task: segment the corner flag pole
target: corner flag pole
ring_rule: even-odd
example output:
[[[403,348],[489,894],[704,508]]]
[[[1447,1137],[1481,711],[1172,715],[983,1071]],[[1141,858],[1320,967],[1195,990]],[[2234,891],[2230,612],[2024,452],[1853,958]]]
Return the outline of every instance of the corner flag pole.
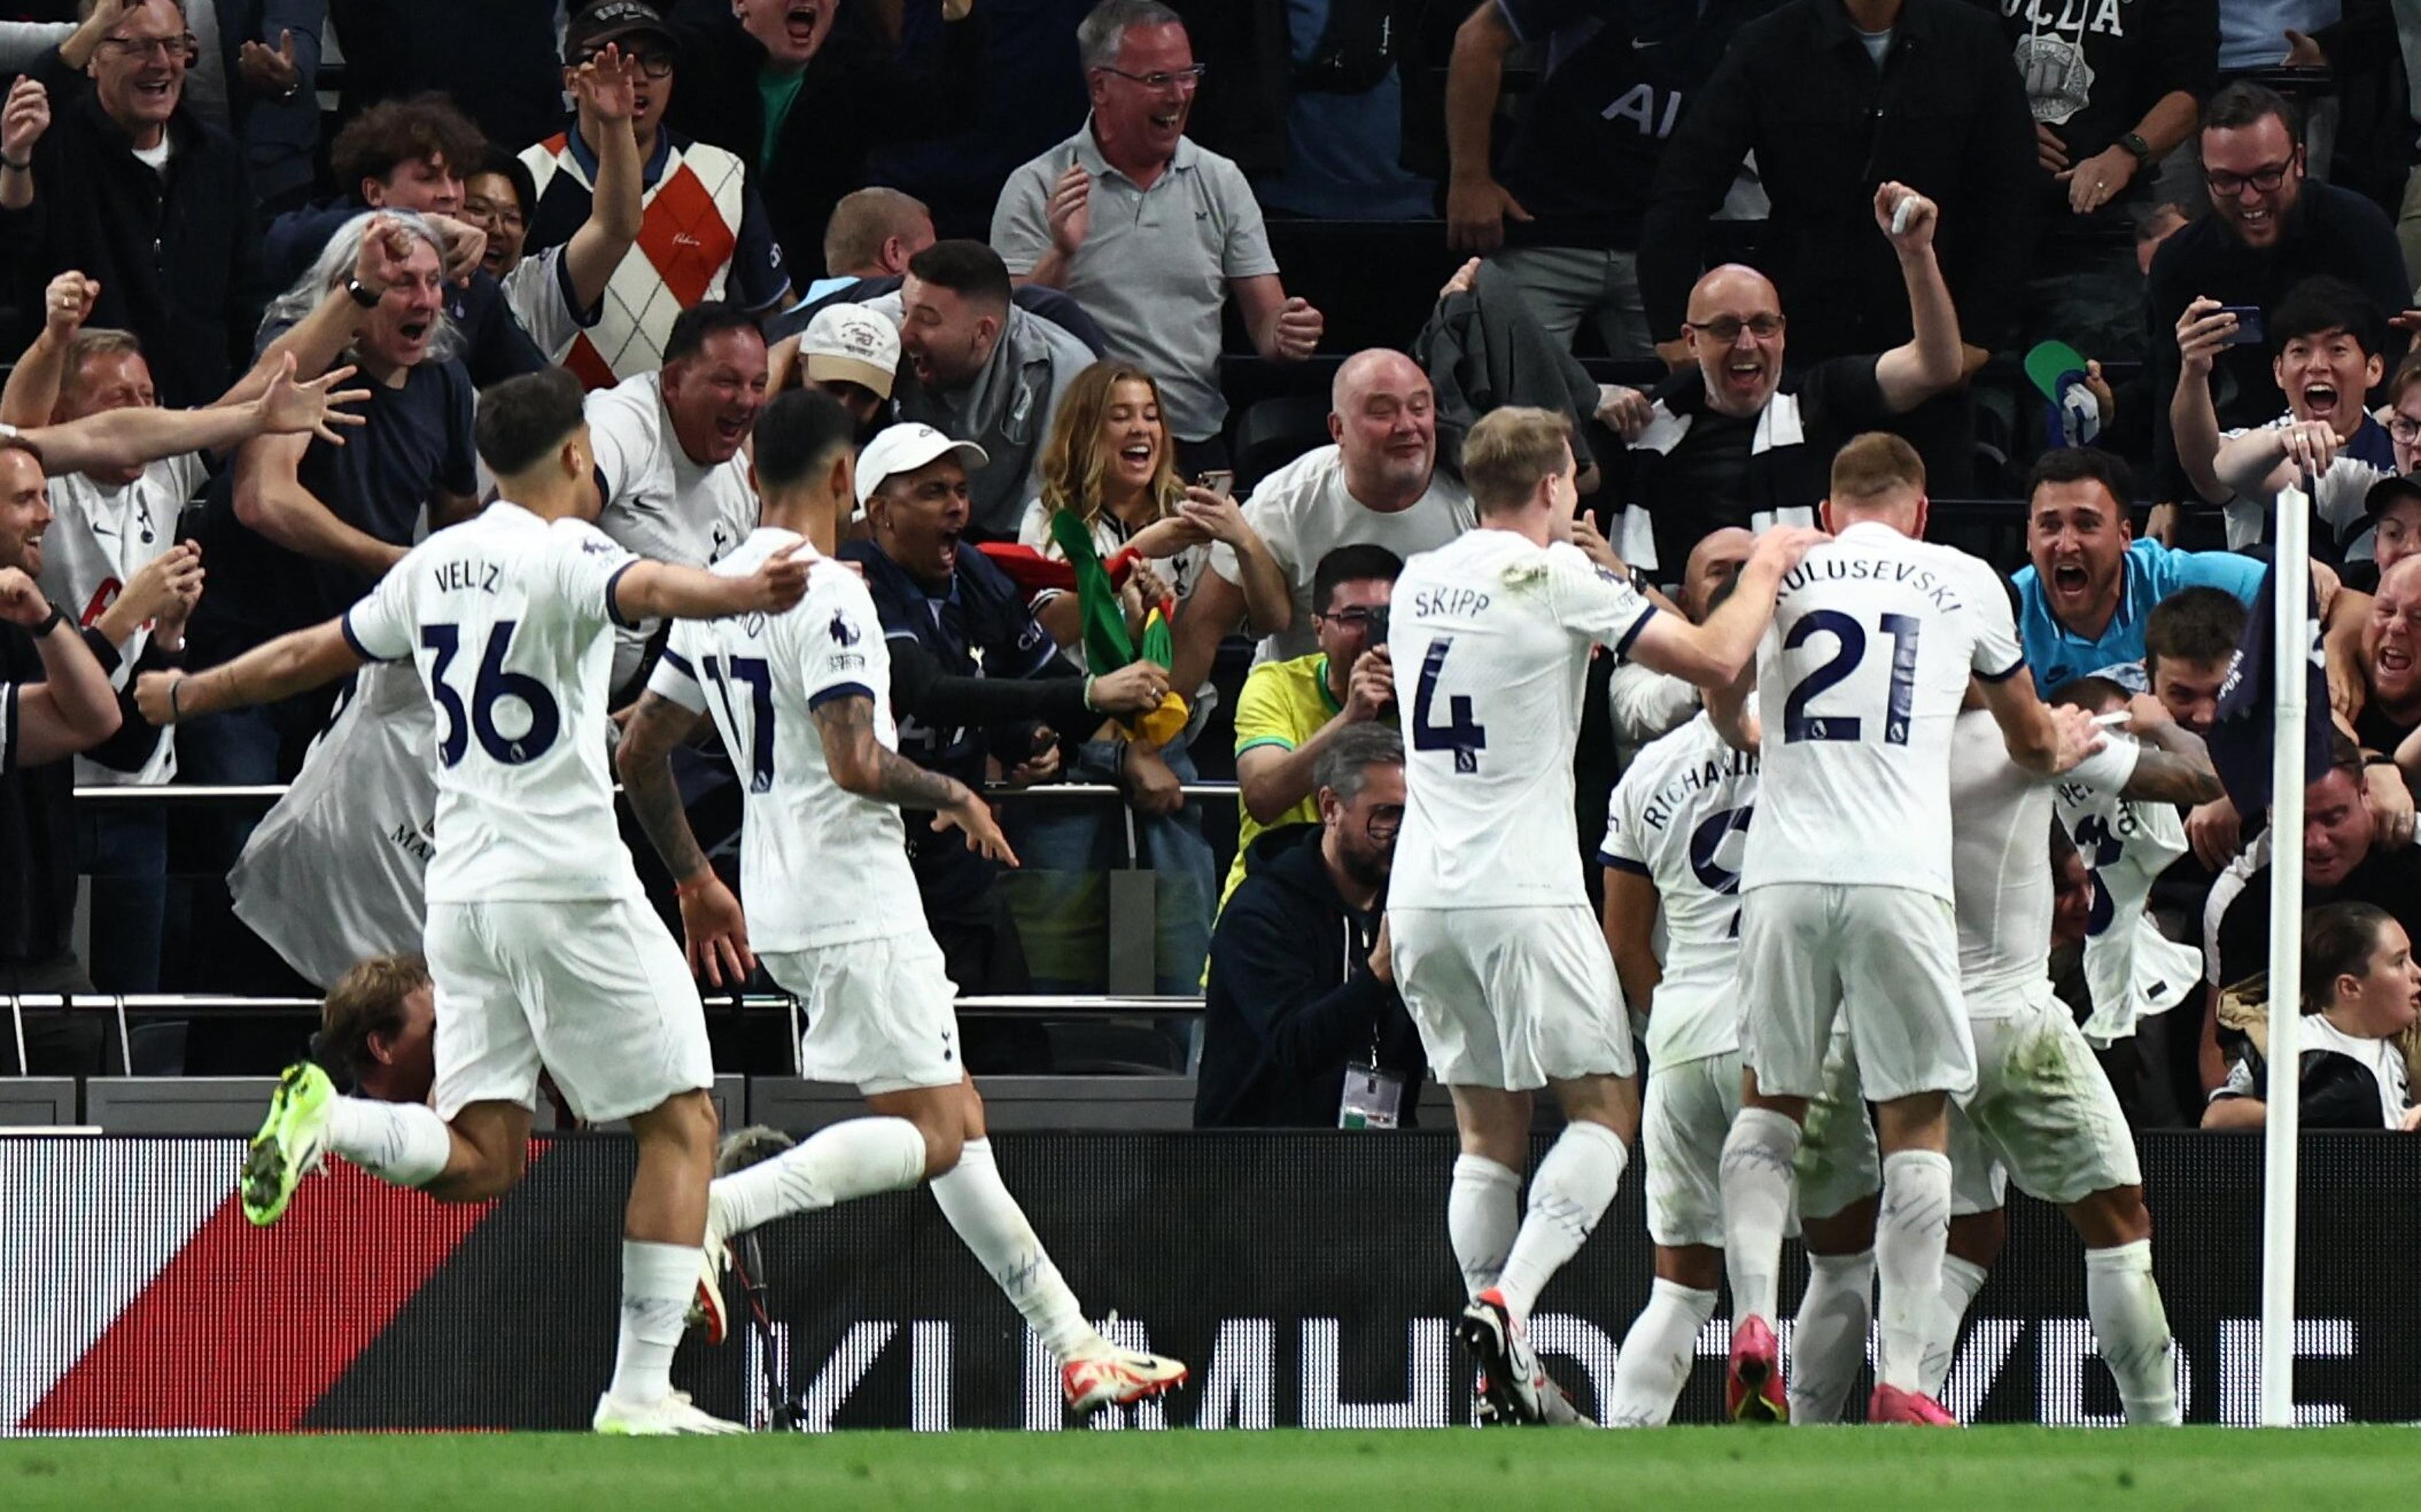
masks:
[[[2276,499],[2273,564],[2274,634],[2271,661],[2273,704],[2271,820],[2268,1065],[2265,1126],[2259,1418],[2262,1426],[2292,1426],[2298,1166],[2301,958],[2309,627],[2309,493],[2304,487],[2288,487]]]

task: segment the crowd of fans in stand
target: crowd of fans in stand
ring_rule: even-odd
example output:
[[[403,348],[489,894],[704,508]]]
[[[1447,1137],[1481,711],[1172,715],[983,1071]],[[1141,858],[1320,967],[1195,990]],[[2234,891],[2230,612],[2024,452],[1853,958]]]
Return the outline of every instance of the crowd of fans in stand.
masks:
[[[925,906],[962,995],[1101,989],[1115,870],[1150,873],[1153,989],[1208,995],[1202,1028],[1169,1037],[1208,1124],[1328,1123],[1351,1064],[1419,1077],[1419,1047],[1374,945],[1402,789],[1387,602],[1402,561],[1473,526],[1460,440],[1480,413],[1513,402],[1564,412],[1582,438],[1589,549],[1698,618],[1772,524],[1813,522],[1838,446],[1877,429],[1917,445],[1936,500],[1996,499],[2025,538],[2010,584],[2037,685],[2167,740],[2210,734],[2286,490],[2306,491],[2335,756],[2306,794],[2305,898],[2338,910],[2299,991],[2326,1055],[2361,1058],[2383,1123],[2404,1121],[2413,1003],[2365,984],[2421,919],[2421,31],[2366,0],[1734,0],[1613,8],[1572,0],[1480,0],[1429,53],[1417,7],[1234,0],[599,0],[559,8],[434,0],[13,0],[0,36],[0,305],[14,306],[0,460],[0,993],[328,988],[356,959],[411,947],[431,845],[433,719],[408,675],[367,674],[345,694],[150,730],[123,697],[138,669],[214,662],[345,607],[429,532],[475,513],[489,492],[469,438],[481,387],[554,364],[586,385],[604,532],[648,557],[707,565],[756,524],[750,432],[772,395],[803,384],[836,394],[861,427],[855,560],[884,616],[904,754],[976,785],[1112,784],[1121,803],[1011,802],[1019,873],[909,826]],[[2131,934],[2149,1018],[2106,1053],[2141,1123],[2244,1123],[2266,1018],[2267,834],[2226,796],[2186,811],[2068,816],[2069,948],[2054,963],[2082,1018],[2096,1011],[2096,942]],[[1386,345],[1342,351],[1303,288],[1351,288],[1308,221],[1404,222],[1395,245],[1473,256]],[[1607,656],[1582,749],[1584,805],[1600,805],[1637,751],[1697,714],[1694,688]],[[1280,448],[1230,401],[1238,372],[1303,366],[1328,392],[1326,432]],[[272,1070],[293,1046],[290,1024],[211,1020],[170,1060],[193,1070]],[[71,799],[75,786],[293,784],[269,814]],[[737,824],[726,754],[683,749],[676,770],[701,833]],[[100,1069],[103,1037],[75,1014],[30,1019],[32,1068]],[[1099,619],[1140,637],[1160,609],[1174,622],[1167,661],[1093,665]],[[976,1066],[1051,1065],[1051,1048],[1012,1027],[969,1045]],[[635,625],[617,655],[617,708],[646,684],[661,628]],[[1111,605],[1067,585],[1085,544],[1122,574]],[[1222,807],[1183,788],[1233,760],[1236,845]]]

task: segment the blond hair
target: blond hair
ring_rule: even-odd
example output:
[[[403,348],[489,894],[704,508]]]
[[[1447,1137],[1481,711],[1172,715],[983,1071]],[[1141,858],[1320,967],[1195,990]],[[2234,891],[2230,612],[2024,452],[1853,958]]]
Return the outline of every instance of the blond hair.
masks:
[[[368,1044],[373,1036],[394,1037],[403,1030],[401,1004],[412,992],[430,986],[431,980],[423,959],[414,955],[383,955],[367,958],[349,969],[322,1003],[320,1055],[333,1060],[355,1082],[378,1065]]]
[[[1899,435],[1878,431],[1860,434],[1843,445],[1833,460],[1828,490],[1833,498],[1858,501],[1874,499],[1899,486],[1922,494],[1928,482],[1924,462],[1914,447]]]
[[[1072,380],[1061,399],[1042,457],[1040,496],[1046,511],[1072,510],[1089,526],[1098,522],[1105,504],[1103,482],[1111,460],[1101,442],[1103,425],[1118,384],[1130,382],[1144,384],[1156,410],[1163,402],[1155,381],[1139,367],[1122,362],[1101,361],[1087,366]],[[1175,441],[1163,417],[1163,438],[1149,491],[1158,516],[1171,515],[1185,491],[1174,466]]]
[[[1562,413],[1528,406],[1505,406],[1487,413],[1475,425],[1464,439],[1461,460],[1465,484],[1480,514],[1512,513],[1526,505],[1542,480],[1560,475],[1574,461],[1570,423]]]

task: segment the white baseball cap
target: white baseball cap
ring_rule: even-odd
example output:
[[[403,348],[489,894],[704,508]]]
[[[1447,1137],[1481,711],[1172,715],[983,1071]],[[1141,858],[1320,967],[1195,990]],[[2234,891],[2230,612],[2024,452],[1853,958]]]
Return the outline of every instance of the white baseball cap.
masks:
[[[946,456],[955,456],[970,473],[986,465],[990,458],[983,448],[970,441],[954,441],[936,429],[921,423],[902,423],[886,428],[862,448],[855,466],[858,499],[862,506],[892,476],[914,473]]]
[[[806,380],[853,382],[869,389],[879,397],[890,397],[902,350],[897,328],[891,321],[863,304],[837,302],[819,309],[801,336],[800,352]]]

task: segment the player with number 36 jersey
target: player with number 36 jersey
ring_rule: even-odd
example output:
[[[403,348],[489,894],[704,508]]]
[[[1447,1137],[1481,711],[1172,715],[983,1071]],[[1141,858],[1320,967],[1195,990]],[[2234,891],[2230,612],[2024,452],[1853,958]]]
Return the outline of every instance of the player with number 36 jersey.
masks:
[[[1774,531],[1759,542],[1731,600],[1696,626],[1658,609],[1626,579],[1576,548],[1571,455],[1566,423],[1550,412],[1509,406],[1485,415],[1466,439],[1463,462],[1480,527],[1407,563],[1394,591],[1391,644],[1407,751],[1407,812],[1396,852],[1386,923],[1392,969],[1437,1077],[1452,1090],[1463,1143],[1448,1207],[1448,1232],[1472,1296],[1460,1332],[1480,1364],[1482,1412],[1494,1421],[1538,1422],[1570,1411],[1525,1342],[1527,1317],[1541,1286],[1576,1250],[1615,1192],[1639,1117],[1630,1035],[1605,942],[1586,904],[1573,807],[1572,761],[1587,665],[1600,646],[1701,684],[1729,683],[1747,663],[1782,573],[1816,538],[1811,531]],[[1569,1123],[1533,1180],[1526,1220],[1514,1208],[1531,1120],[1530,1093],[1553,1086]]]

